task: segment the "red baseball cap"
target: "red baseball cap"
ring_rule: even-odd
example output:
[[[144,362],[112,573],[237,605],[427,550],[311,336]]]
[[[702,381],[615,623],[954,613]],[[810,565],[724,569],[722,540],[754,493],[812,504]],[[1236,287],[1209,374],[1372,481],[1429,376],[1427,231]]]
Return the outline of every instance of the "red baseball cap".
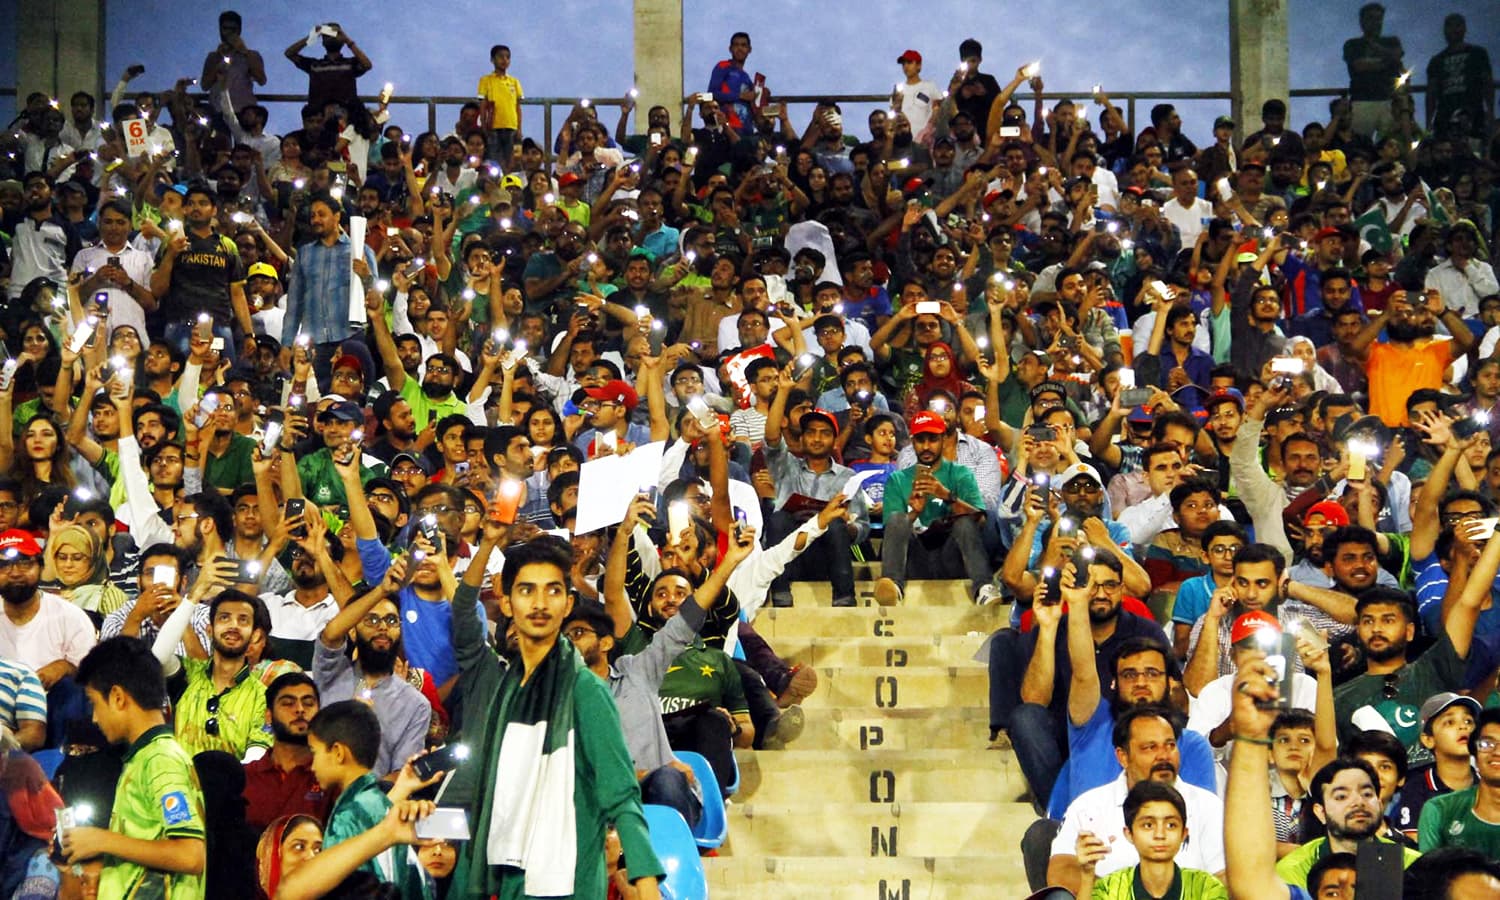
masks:
[[[635,390],[626,381],[616,379],[610,381],[599,387],[585,388],[584,392],[590,397],[597,400],[621,403],[628,410],[632,410],[637,406],[639,399]]]
[[[1233,621],[1231,632],[1231,644],[1236,644],[1263,631],[1269,631],[1279,638],[1282,633],[1282,629],[1278,620],[1272,615],[1262,610],[1252,610],[1241,615]]]
[[[922,57],[920,53],[912,49],[907,49],[897,58],[897,63],[900,64],[910,61],[920,64],[922,63]]]
[[[1327,238],[1334,237],[1342,239],[1344,235],[1337,228],[1331,227],[1324,227],[1317,232],[1314,238],[1314,243],[1320,242]]]
[[[1324,500],[1310,506],[1304,515],[1303,524],[1307,525],[1315,515],[1322,515],[1327,525],[1340,526],[1349,525],[1351,520],[1346,509],[1336,501]]]
[[[350,368],[360,373],[362,378],[364,375],[364,368],[362,363],[359,358],[351,354],[344,354],[333,361],[330,371],[335,371],[341,368]]]
[[[922,411],[914,415],[909,424],[909,432],[912,437],[920,434],[932,434],[945,435],[948,431],[948,424],[942,416],[929,411]]]
[[[36,557],[42,554],[42,549],[34,537],[29,532],[18,529],[11,529],[0,534],[0,559],[12,559],[17,556]]]
[[[583,179],[577,172],[565,172],[558,177],[558,182],[559,188],[566,187],[579,182]]]

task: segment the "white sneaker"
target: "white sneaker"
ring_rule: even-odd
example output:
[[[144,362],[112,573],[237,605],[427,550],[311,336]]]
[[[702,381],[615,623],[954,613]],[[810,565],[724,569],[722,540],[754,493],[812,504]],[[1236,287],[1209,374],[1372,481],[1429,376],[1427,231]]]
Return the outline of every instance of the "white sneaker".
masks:
[[[975,599],[976,606],[985,607],[999,603],[1003,600],[1002,595],[998,588],[991,584],[984,584],[979,590]]]

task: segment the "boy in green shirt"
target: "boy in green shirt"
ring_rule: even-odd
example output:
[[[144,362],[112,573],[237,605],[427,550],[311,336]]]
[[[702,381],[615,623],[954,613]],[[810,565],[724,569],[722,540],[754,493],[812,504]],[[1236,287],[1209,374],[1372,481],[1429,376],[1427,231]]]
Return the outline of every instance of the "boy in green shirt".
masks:
[[[165,900],[203,900],[206,848],[202,795],[190,755],[174,739],[162,711],[167,695],[161,666],[148,645],[137,638],[120,636],[99,643],[79,664],[76,677],[92,704],[94,721],[110,743],[128,745],[108,828],[78,825],[63,832],[63,852],[70,864],[102,857],[103,865],[98,892],[99,897],[156,897]]]
[[[1076,854],[1082,870],[1082,881],[1077,896],[1103,900],[1132,900],[1139,897],[1168,898],[1175,900],[1227,900],[1226,888],[1212,875],[1199,870],[1179,868],[1174,860],[1187,835],[1185,800],[1170,784],[1145,779],[1136,784],[1127,795],[1123,805],[1125,827],[1123,835],[1137,851],[1140,861],[1136,866],[1116,871],[1096,881],[1095,866],[1110,852],[1106,836],[1082,830],[1078,836]]]
[[[380,746],[380,724],[372,706],[357,700],[334,702],[322,708],[308,726],[308,744],[313,754],[312,763],[313,774],[325,792],[338,795],[324,830],[324,848],[330,848],[377,828],[393,804],[381,787],[372,771]],[[383,882],[400,886],[403,897],[412,900],[431,898],[434,892],[432,882],[404,846],[393,846],[382,851],[358,866],[357,870],[371,873]]]

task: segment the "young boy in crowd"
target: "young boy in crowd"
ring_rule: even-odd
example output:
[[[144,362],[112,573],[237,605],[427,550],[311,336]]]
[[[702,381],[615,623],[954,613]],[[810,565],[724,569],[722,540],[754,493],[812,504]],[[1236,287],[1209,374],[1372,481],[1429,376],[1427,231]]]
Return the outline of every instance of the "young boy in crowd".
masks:
[[[1095,879],[1095,867],[1109,852],[1110,836],[1081,830],[1077,842],[1077,858],[1082,867],[1083,877],[1077,896],[1103,900],[1129,900],[1140,897],[1160,898],[1169,896],[1184,900],[1228,900],[1226,889],[1213,875],[1199,870],[1179,868],[1174,860],[1179,849],[1188,838],[1186,803],[1180,793],[1169,784],[1148,779],[1139,782],[1129,791],[1123,805],[1125,827],[1122,834],[1138,852],[1140,861],[1136,866],[1115,871],[1101,880]]]

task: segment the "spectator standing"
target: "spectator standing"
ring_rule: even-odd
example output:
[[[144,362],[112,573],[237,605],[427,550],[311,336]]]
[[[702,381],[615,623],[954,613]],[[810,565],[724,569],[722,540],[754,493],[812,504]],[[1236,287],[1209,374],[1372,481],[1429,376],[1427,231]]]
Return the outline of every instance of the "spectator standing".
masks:
[[[315,26],[306,38],[295,41],[284,51],[284,55],[300,70],[307,73],[309,78],[308,105],[320,113],[331,103],[340,105],[347,110],[359,104],[357,79],[373,67],[371,61],[338,23],[330,22]],[[316,42],[320,42],[325,52],[323,57],[317,58],[301,55],[304,48],[311,49]],[[347,45],[352,55],[344,56],[341,51]]]
[[[237,11],[227,10],[220,14],[218,24],[220,44],[205,57],[199,82],[200,88],[206,92],[225,90],[229,96],[231,115],[235,114],[256,103],[254,86],[267,84],[264,62],[259,52],[249,49],[242,37],[242,17]]]
[[[489,50],[493,71],[482,76],[478,82],[477,93],[482,100],[481,115],[487,104],[491,114],[485,125],[487,132],[487,149],[490,158],[498,162],[503,170],[511,171],[516,138],[522,126],[522,107],[523,89],[518,79],[508,73],[511,60],[511,49],[505,45],[495,45]]]
[[[749,134],[754,132],[754,121],[751,111],[751,105],[757,98],[757,90],[754,81],[745,68],[745,63],[752,50],[750,35],[745,32],[736,32],[731,36],[729,47],[730,58],[718,62],[711,73],[708,89],[721,110],[725,113],[727,126],[742,134]]]
[[[1450,134],[1456,137],[1482,138],[1490,134],[1489,124],[1494,118],[1494,98],[1493,73],[1489,56],[1485,48],[1466,43],[1466,19],[1461,13],[1452,13],[1444,18],[1443,31],[1446,47],[1431,58],[1426,68],[1425,120],[1427,131]],[[1454,127],[1461,123],[1465,128]],[[1457,117],[1466,117],[1466,122]]]
[[[1389,131],[1392,122],[1390,113],[1391,99],[1403,74],[1403,49],[1399,37],[1382,35],[1385,7],[1379,3],[1367,3],[1360,8],[1358,16],[1361,35],[1346,41],[1343,46],[1343,58],[1350,76],[1351,123],[1354,133],[1364,137]]]

